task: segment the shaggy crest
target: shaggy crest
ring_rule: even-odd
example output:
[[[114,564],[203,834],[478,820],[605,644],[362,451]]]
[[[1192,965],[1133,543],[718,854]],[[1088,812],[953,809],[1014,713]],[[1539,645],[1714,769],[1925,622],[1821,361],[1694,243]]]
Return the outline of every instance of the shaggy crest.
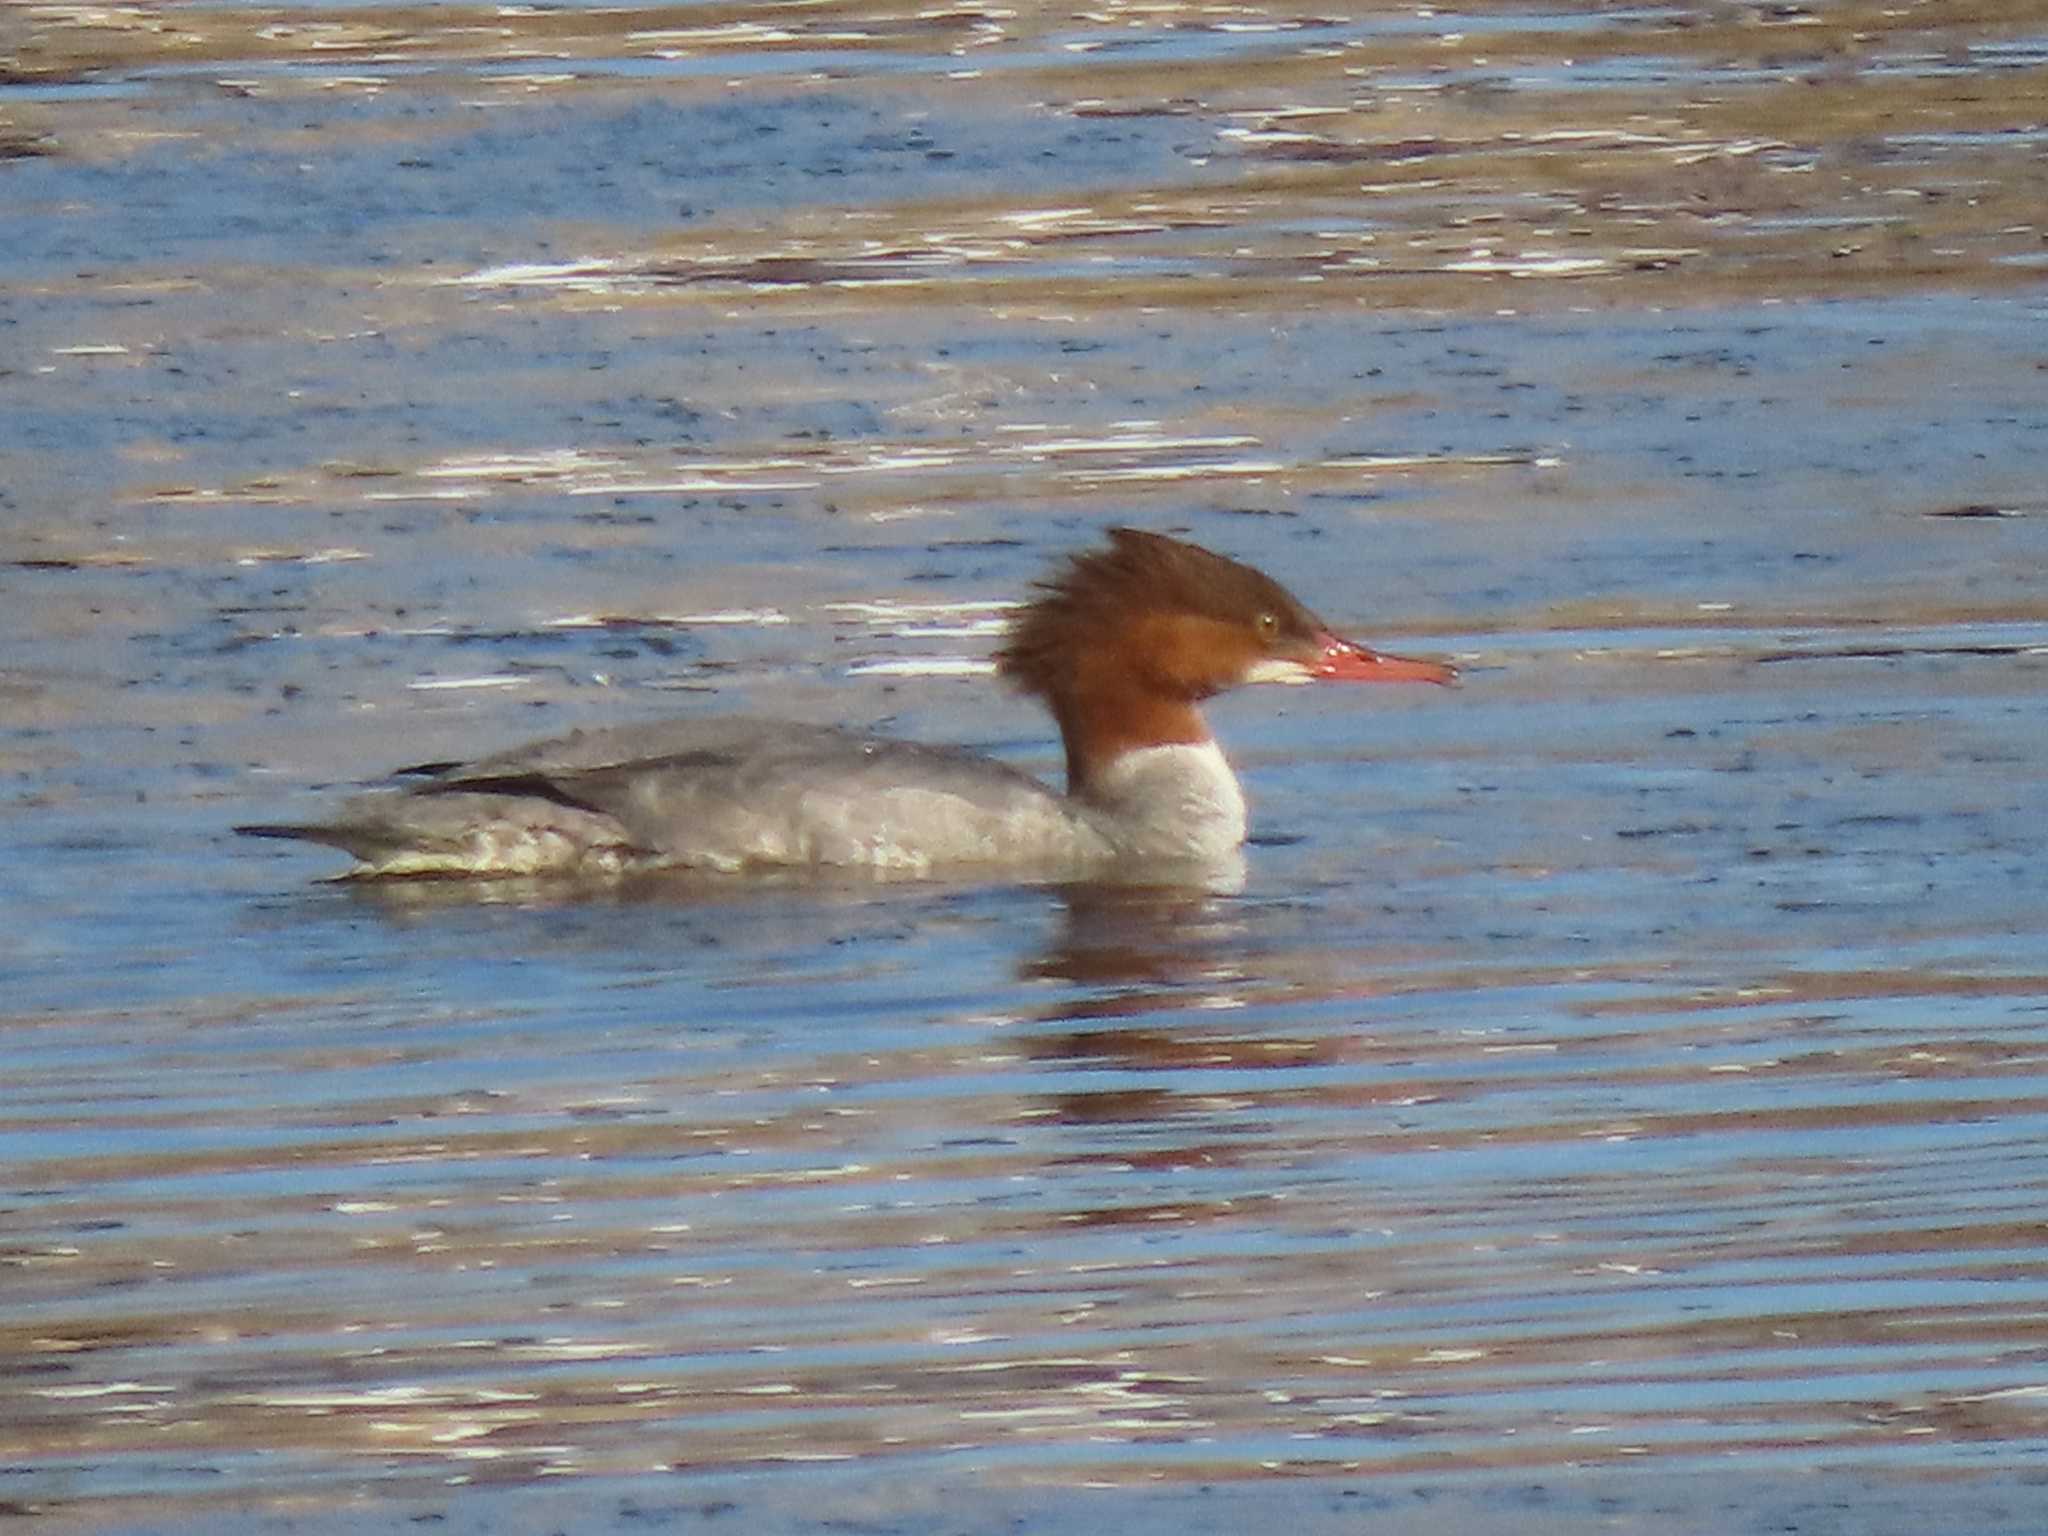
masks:
[[[1202,548],[1160,534],[1122,527],[1109,530],[1110,546],[1078,553],[1053,578],[1034,584],[1042,594],[1021,611],[996,659],[998,672],[1020,690],[1053,701],[1061,683],[1089,675],[1106,638],[1161,614],[1204,616],[1232,625],[1249,612],[1260,614],[1264,637],[1274,644],[1313,647],[1323,627],[1287,590],[1258,570]],[[1201,687],[1196,697],[1216,690]]]

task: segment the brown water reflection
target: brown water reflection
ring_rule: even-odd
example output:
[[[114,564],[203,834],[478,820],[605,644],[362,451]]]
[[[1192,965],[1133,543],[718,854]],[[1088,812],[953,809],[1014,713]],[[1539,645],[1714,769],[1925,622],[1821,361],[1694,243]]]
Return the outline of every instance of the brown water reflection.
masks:
[[[2039,800],[2047,26],[2025,6],[1273,8],[826,5],[15,7],[0,22],[0,773],[0,1469],[4,1507],[79,1526],[297,1518],[460,1521],[485,1482],[531,1498],[473,1521],[629,1524],[665,1500],[730,1498],[755,1526],[1138,1523],[1063,1501],[1081,1482],[1168,1490],[1174,1529],[1239,1497],[1333,1529],[1418,1508],[1459,1529],[1817,1529],[2041,1529],[2048,919]],[[319,885],[320,857],[236,845],[231,822],[285,818],[386,767],[585,723],[733,706],[975,741],[1045,771],[1055,752],[983,679],[992,635],[1045,556],[1112,520],[1176,527],[1270,568],[1341,624],[1458,653],[1467,686],[1430,700],[1241,699],[1218,713],[1256,802],[1246,888],[1234,894],[887,885],[354,891]],[[567,1521],[535,1486],[556,1475],[586,1495]]]
[[[615,1081],[550,1033],[551,1074],[519,1087],[346,1097],[348,1073],[457,1082],[486,1068],[434,1059],[452,1041],[424,1020],[384,1031],[384,1046],[278,1044],[231,1069],[323,1085],[302,1104],[212,1105],[204,1068],[164,1077],[139,1099],[102,1085],[99,1136],[183,1148],[38,1158],[18,1194],[49,1237],[15,1249],[6,1348],[26,1389],[9,1456],[147,1469],[255,1447],[398,1464],[413,1456],[504,1477],[957,1451],[1028,1471],[1057,1448],[1084,1449],[1094,1475],[1202,1478],[1266,1467],[1387,1474],[1800,1448],[1846,1451],[2034,1439],[2043,1235],[2029,1151],[2044,1111],[2039,1030],[1989,1012],[1973,1034],[1806,1010],[1923,995],[2037,998],[2038,980],[1839,975],[1658,1000],[1636,978],[1434,966],[1313,983],[1287,973],[1333,969],[1327,956],[1272,954],[1255,970],[1229,937],[1190,940],[1187,907],[1170,903],[1147,953],[1129,935],[1145,914],[1121,911],[1124,991],[1087,990],[1018,1018],[937,1020],[897,1047],[793,1042],[789,1059],[661,1066],[658,1045]],[[76,1101],[56,1075],[34,1070],[9,1093]],[[40,1026],[96,1036],[139,1026],[74,1017]]]

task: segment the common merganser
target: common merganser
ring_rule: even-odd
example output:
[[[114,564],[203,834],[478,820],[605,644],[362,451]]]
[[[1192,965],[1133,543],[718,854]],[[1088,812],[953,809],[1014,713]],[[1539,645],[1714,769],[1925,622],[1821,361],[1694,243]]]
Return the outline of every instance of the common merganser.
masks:
[[[726,716],[580,731],[469,762],[420,769],[421,783],[356,797],[325,823],[237,827],[246,835],[303,839],[340,847],[360,861],[349,876],[609,876],[664,869],[842,868],[917,874],[992,868],[1053,873],[1234,859],[1247,831],[1241,787],[1198,712],[1198,702],[1244,683],[1453,681],[1452,667],[1374,651],[1337,636],[1273,579],[1239,562],[1158,533],[1117,528],[1107,546],[1073,556],[1020,612],[995,663],[1001,676],[1051,709],[1065,743],[1067,794],[1059,795],[1030,775],[974,752],[825,727]]]

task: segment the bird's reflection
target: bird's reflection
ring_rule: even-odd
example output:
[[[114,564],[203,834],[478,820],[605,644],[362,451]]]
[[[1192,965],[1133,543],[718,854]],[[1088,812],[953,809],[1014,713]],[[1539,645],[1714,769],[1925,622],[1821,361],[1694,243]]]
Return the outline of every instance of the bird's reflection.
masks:
[[[532,959],[623,961],[638,975],[705,973],[715,989],[787,986],[795,996],[860,984],[862,976],[919,968],[932,945],[950,949],[961,967],[950,980],[981,1009],[1004,978],[975,978],[976,944],[1024,990],[1005,996],[1011,1049],[1042,1068],[1018,1085],[1035,1120],[1079,1125],[1181,1121],[1210,1101],[1211,1073],[1317,1065],[1329,1055],[1327,1039],[1281,1037],[1241,1010],[1260,999],[1291,998],[1299,984],[1291,946],[1273,947],[1274,902],[1244,895],[1242,861],[1229,869],[1148,871],[1148,878],[1030,886],[797,875],[748,878],[672,875],[593,885],[541,879],[336,881],[310,900],[345,900],[406,928],[430,927],[453,950],[479,946]],[[1034,922],[1040,941],[1018,957],[1018,932]],[[1147,1081],[1108,1083],[1103,1073],[1141,1073]]]
[[[1326,1040],[1282,1038],[1239,1012],[1248,1002],[1287,988],[1261,961],[1262,906],[1244,897],[1182,887],[1067,888],[1058,938],[1031,967],[1031,976],[1075,982],[1082,990],[1041,1016],[1046,1027],[1028,1037],[1027,1054],[1039,1063],[1143,1075],[1145,1082],[1081,1088],[1044,1096],[1042,1111],[1071,1125],[1166,1123],[1212,1112],[1214,1095],[1191,1087],[1190,1075],[1319,1065],[1330,1054]]]

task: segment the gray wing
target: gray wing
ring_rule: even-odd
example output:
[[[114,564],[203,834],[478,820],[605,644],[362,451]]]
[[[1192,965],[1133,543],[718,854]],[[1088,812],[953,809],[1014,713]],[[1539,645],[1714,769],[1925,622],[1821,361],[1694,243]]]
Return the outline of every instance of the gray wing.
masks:
[[[570,732],[562,736],[531,742],[467,763],[444,764],[421,770],[444,784],[523,773],[562,776],[639,765],[665,759],[715,760],[769,751],[829,751],[872,738],[833,727],[732,715],[665,720]]]
[[[1101,840],[1055,794],[1029,775],[957,748],[925,745],[830,728],[735,718],[672,721],[576,733],[442,771],[409,794],[422,800],[475,797],[551,804],[567,815],[603,818],[639,862],[733,869],[754,865],[846,865],[909,870],[1016,858],[1019,850],[1054,862],[1101,855]]]

